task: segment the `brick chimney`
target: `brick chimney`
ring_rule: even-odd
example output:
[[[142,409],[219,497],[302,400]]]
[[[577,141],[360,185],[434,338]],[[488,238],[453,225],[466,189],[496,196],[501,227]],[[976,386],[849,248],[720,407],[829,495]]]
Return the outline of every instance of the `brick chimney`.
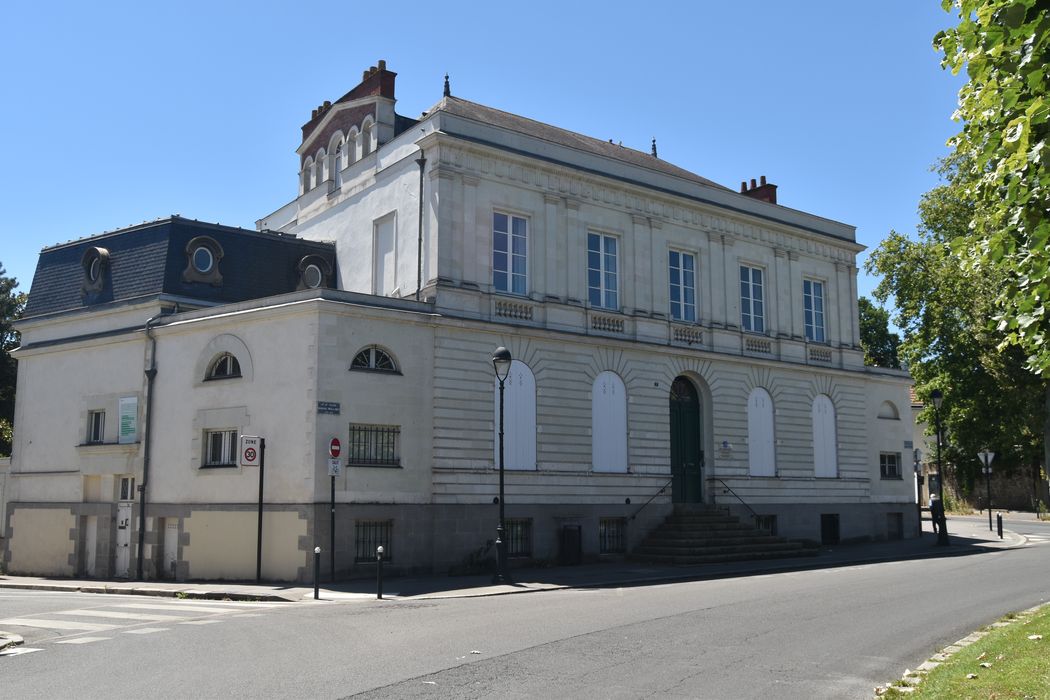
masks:
[[[746,181],[741,181],[740,193],[753,198],[773,204],[777,204],[777,186],[766,181],[764,174],[757,185],[755,179],[750,179],[750,187]]]

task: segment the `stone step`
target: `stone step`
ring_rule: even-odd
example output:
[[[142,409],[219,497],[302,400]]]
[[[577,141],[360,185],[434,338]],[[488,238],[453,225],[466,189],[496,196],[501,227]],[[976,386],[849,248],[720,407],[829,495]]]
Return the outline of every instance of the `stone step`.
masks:
[[[744,532],[714,536],[709,533],[698,533],[674,531],[653,532],[645,541],[646,544],[660,542],[672,544],[689,544],[693,545],[745,543],[779,543],[785,541],[781,538],[761,532]]]
[[[695,565],[713,563],[720,563],[815,556],[819,550],[812,548],[805,548],[801,549],[759,553],[751,552],[728,554],[694,555],[663,555],[641,556],[632,553],[628,558],[632,560],[658,564],[681,566]]]
[[[640,555],[674,555],[679,556],[721,554],[743,554],[748,553],[759,554],[769,552],[796,551],[804,548],[801,543],[791,542],[773,543],[737,544],[694,546],[679,546],[663,544],[646,544],[636,549],[636,553]]]

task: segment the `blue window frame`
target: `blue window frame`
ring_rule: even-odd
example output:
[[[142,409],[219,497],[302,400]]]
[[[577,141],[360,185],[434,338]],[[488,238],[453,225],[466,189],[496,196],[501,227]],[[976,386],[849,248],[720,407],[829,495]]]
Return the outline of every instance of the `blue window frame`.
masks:
[[[618,242],[615,236],[597,233],[588,233],[588,293],[591,306],[609,309],[618,309]]]
[[[673,320],[695,322],[696,318],[695,285],[695,256],[691,254],[672,250],[669,254],[669,287],[670,313]]]
[[[524,218],[494,211],[493,220],[493,286],[496,291],[522,295],[527,294],[527,222]]]
[[[807,340],[814,342],[825,342],[826,338],[825,332],[824,309],[824,283],[808,279],[803,281],[804,317],[805,336]]]
[[[760,333],[765,333],[764,313],[763,271],[759,268],[742,265],[740,269],[741,313],[741,325],[744,330]]]

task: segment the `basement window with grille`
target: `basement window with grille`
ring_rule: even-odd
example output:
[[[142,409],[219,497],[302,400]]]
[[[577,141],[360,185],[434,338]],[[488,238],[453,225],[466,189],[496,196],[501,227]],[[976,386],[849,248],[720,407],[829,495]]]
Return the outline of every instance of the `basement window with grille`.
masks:
[[[507,557],[528,558],[532,556],[532,519],[507,519],[505,523],[505,531],[504,535],[507,540]]]
[[[356,520],[355,525],[355,562],[376,562],[376,550],[379,545],[384,547],[383,559],[386,563],[392,561],[392,536],[393,520]]]
[[[626,522],[624,518],[601,518],[599,522],[599,534],[600,554],[613,554],[626,552]]]

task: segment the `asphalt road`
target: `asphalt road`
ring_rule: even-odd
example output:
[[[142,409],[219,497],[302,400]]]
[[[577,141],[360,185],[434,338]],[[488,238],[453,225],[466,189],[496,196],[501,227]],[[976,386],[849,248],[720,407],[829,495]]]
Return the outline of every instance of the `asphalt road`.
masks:
[[[112,625],[103,630],[1,627],[26,635],[24,648],[41,650],[0,658],[0,680],[7,697],[331,697],[668,698],[870,698],[873,686],[898,677],[938,649],[1005,614],[1050,600],[1050,526],[1034,523],[1010,527],[1031,537],[1033,546],[999,552],[684,583],[462,599],[300,603],[259,606],[233,604],[214,610],[209,602],[8,590],[0,595],[0,618]],[[157,605],[157,609],[125,607],[138,604]]]

